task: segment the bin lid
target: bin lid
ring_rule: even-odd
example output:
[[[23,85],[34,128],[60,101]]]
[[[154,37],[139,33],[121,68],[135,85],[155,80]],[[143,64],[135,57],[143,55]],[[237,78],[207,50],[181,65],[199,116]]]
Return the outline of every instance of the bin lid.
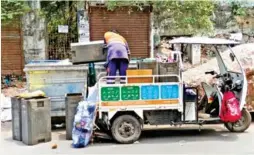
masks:
[[[27,64],[24,66],[44,66],[59,65],[72,65],[72,63],[68,60],[70,59],[66,59],[64,60],[33,60],[31,61]]]
[[[73,64],[69,62],[70,63],[63,62],[63,60],[33,60],[35,61],[30,61],[26,66],[25,64],[24,72],[38,70],[88,70],[88,64],[74,65]],[[103,65],[104,65],[105,62],[97,62],[99,63],[95,63],[95,69],[105,69]],[[136,68],[136,63],[135,59],[133,62],[131,59],[129,66],[129,68]]]
[[[83,42],[75,43],[71,43],[71,47],[82,46],[86,46],[99,44],[103,44],[105,42],[102,40],[98,40],[100,41],[95,41]]]

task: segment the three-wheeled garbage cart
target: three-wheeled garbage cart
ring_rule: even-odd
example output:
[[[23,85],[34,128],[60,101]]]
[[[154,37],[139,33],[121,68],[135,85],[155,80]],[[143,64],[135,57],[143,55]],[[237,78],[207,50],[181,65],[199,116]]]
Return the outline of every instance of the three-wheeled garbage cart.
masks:
[[[251,120],[250,114],[245,107],[245,101],[247,90],[247,83],[244,71],[239,61],[232,50],[230,46],[240,44],[237,42],[221,39],[198,37],[180,38],[169,41],[172,44],[200,44],[211,45],[215,47],[215,54],[219,69],[219,74],[214,71],[204,72],[204,74],[212,74],[220,83],[212,85],[201,83],[208,98],[213,96],[213,101],[205,102],[198,102],[198,93],[196,88],[186,86],[182,78],[181,53],[175,54],[176,61],[167,64],[163,63],[158,63],[159,72],[150,71],[146,68],[140,68],[136,70],[128,70],[125,79],[125,84],[121,84],[117,82],[120,76],[110,78],[116,78],[116,84],[107,84],[107,78],[106,74],[100,73],[98,83],[99,91],[98,114],[96,122],[99,127],[112,135],[115,140],[120,143],[132,143],[138,140],[145,125],[169,125],[167,126],[186,124],[195,124],[199,125],[206,124],[213,124],[224,123],[228,130],[234,132],[243,132],[250,126]],[[223,89],[226,85],[232,91],[233,91],[239,101],[242,114],[242,118],[236,122],[222,122],[219,116],[220,108],[222,104]],[[229,71],[222,58],[218,46],[225,46],[229,48],[229,57],[240,66],[240,71],[236,72]]]

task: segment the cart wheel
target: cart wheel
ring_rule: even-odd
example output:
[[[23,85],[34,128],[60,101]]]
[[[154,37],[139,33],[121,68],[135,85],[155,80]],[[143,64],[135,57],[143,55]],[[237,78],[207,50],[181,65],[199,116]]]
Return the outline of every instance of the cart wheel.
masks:
[[[231,132],[243,132],[250,126],[252,118],[251,119],[251,114],[244,108],[242,111],[242,116],[240,120],[234,123],[229,123],[231,122],[225,123],[225,127]]]
[[[135,116],[127,115],[122,115],[115,119],[112,125],[111,131],[112,133],[113,138],[118,142],[124,144],[129,144],[133,143],[138,140],[141,134],[141,125],[137,118],[133,117]]]

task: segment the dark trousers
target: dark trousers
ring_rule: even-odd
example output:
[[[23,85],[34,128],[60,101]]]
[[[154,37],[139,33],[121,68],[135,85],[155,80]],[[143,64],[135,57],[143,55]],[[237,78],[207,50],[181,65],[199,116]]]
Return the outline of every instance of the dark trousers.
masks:
[[[113,59],[109,61],[108,66],[108,75],[111,76],[116,76],[117,71],[119,71],[119,75],[122,76],[126,76],[126,71],[128,68],[128,64],[129,64],[128,60],[124,59]],[[115,78],[107,78],[107,84],[114,84],[115,82]],[[120,83],[123,84],[125,83],[125,78],[120,78]]]

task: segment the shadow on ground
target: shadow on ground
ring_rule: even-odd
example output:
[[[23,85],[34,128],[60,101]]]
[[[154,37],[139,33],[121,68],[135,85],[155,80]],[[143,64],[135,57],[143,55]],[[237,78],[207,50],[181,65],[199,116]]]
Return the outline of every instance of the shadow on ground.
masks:
[[[205,142],[208,141],[219,141],[230,142],[237,141],[238,137],[238,134],[248,134],[248,129],[246,132],[242,133],[231,133],[227,130],[221,125],[217,126],[205,127],[199,131],[199,128],[196,126],[192,128],[192,127],[185,128],[183,127],[180,128],[176,127],[168,129],[162,129],[158,130],[152,129],[154,130],[143,131],[139,141],[136,143],[147,144],[153,144],[174,143],[189,143],[199,141]],[[52,140],[55,141],[66,141],[66,137],[65,128],[63,127],[61,128],[56,128],[52,129]],[[101,145],[109,145],[116,144],[115,141],[111,140],[100,139],[96,138],[94,142],[94,146]],[[2,124],[2,131],[8,131],[6,130],[11,131],[11,123],[6,123]],[[13,141],[11,136],[10,136],[3,139],[10,142],[11,141],[18,145],[25,145],[21,142],[17,141]],[[73,142],[71,141],[67,141],[71,144]],[[250,126],[253,127],[254,123]]]
[[[218,132],[216,127],[216,129],[210,128],[203,129],[200,131],[197,129],[189,129],[179,128],[159,130],[155,130],[143,131],[143,132],[140,139],[137,143],[146,144],[153,144],[174,143],[183,143],[187,142],[189,143],[199,141],[205,142],[206,141],[221,141],[228,142],[237,141],[238,137],[238,134],[248,134],[248,130],[244,133],[231,133],[222,127],[221,127]],[[114,144],[116,143],[112,140],[105,140],[99,139],[101,140],[96,143],[100,143],[102,145]]]
[[[164,142],[170,143],[174,143],[182,141],[186,142],[199,141],[235,141],[238,139],[237,134],[231,133],[227,131],[215,131],[217,130],[210,128],[212,129],[203,129],[200,131],[197,129],[171,129],[165,130],[147,131],[143,132],[142,136],[140,140],[141,143],[150,143],[148,144],[155,143],[166,143]]]

